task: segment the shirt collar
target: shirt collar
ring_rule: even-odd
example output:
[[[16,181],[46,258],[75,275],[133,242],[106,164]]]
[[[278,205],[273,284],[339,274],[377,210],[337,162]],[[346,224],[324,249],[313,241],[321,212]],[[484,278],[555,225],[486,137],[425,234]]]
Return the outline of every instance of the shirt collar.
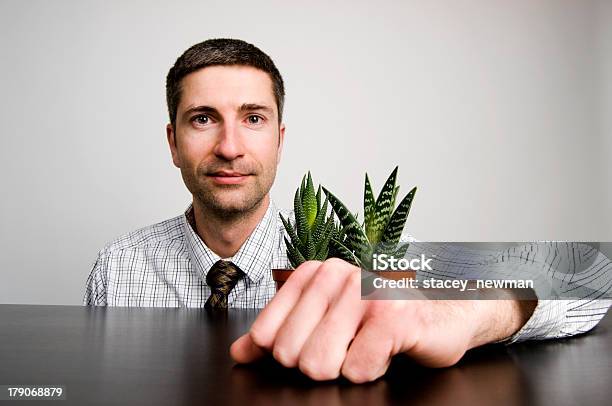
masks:
[[[272,255],[279,232],[277,225],[278,209],[271,199],[269,205],[264,216],[251,234],[230,260],[241,269],[252,282],[258,282],[266,273],[271,272]],[[186,245],[194,271],[205,281],[209,269],[221,258],[208,247],[195,231],[195,222],[192,203],[185,211],[182,217],[186,238]]]

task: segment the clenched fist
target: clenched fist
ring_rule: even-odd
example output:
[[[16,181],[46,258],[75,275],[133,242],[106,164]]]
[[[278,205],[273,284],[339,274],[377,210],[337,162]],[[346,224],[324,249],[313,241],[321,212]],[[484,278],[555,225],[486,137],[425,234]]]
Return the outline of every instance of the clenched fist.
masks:
[[[297,367],[305,374],[316,381],[334,379],[342,375],[354,383],[373,381],[385,373],[393,356],[403,352],[425,366],[440,367],[454,365],[470,348],[509,337],[523,325],[533,310],[536,302],[529,302],[528,306],[515,300],[450,301],[434,300],[361,300],[360,269],[342,260],[333,258],[324,262],[309,261],[298,267],[256,319],[249,332],[237,339],[230,348],[231,357],[238,363],[252,362],[269,353],[285,367]]]

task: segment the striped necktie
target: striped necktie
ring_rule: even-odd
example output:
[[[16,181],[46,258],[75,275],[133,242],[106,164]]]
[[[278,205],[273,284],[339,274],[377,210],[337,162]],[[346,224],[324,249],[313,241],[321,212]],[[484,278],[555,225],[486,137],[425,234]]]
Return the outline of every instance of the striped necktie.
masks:
[[[228,261],[218,260],[211,268],[207,274],[206,281],[211,290],[211,294],[205,304],[205,308],[227,308],[227,300],[229,292],[233,289],[239,279],[245,275],[234,263]]]

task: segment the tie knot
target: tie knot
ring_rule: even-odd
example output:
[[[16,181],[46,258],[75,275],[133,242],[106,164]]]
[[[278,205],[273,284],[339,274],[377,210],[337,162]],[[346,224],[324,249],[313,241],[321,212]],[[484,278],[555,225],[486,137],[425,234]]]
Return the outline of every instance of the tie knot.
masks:
[[[219,260],[211,267],[206,277],[206,282],[213,292],[218,292],[227,295],[233,288],[237,282],[244,274],[236,265],[229,261]]]

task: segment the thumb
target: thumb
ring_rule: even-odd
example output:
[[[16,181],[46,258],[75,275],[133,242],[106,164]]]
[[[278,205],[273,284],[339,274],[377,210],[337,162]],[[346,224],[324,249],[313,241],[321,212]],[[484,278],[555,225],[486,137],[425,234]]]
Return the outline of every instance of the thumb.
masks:
[[[264,357],[266,353],[263,349],[257,346],[252,340],[248,332],[240,337],[231,345],[230,350],[230,355],[233,360],[238,363],[248,363],[253,362]]]

